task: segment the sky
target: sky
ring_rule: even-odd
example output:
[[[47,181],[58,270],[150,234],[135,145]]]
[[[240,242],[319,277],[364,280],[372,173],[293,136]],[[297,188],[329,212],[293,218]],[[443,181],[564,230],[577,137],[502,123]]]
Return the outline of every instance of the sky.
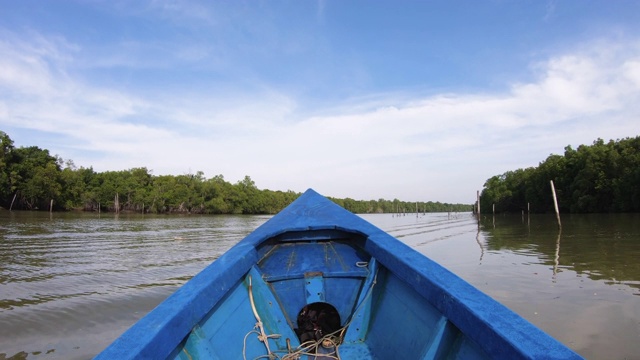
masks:
[[[640,135],[640,1],[570,0],[365,1],[323,0],[232,1],[112,0],[70,1],[0,0],[0,130],[8,134],[17,146],[38,146],[76,165],[100,172],[145,167],[155,175],[182,175],[202,171],[207,179],[220,175],[233,184],[249,175],[259,189],[303,191],[310,187],[325,195],[342,198],[472,203],[488,178],[508,171],[536,166],[551,154],[562,154],[565,147]]]

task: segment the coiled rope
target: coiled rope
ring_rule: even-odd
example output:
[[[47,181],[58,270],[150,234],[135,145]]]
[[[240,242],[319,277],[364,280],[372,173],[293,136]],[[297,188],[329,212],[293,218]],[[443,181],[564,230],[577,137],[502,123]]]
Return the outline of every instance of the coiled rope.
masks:
[[[338,348],[344,339],[343,337],[348,327],[354,320],[353,315],[344,326],[337,330],[324,336],[316,341],[308,341],[299,345],[295,350],[277,350],[272,352],[269,347],[268,338],[280,338],[282,334],[277,334],[267,335],[264,329],[263,324],[256,308],[252,291],[252,283],[251,274],[248,277],[249,282],[248,291],[252,310],[257,322],[252,330],[245,335],[243,343],[243,359],[246,360],[246,339],[253,333],[257,334],[258,341],[264,342],[268,354],[255,357],[254,360],[265,358],[271,359],[288,360],[294,360],[306,355],[309,356],[319,356],[330,359],[341,360],[339,353]],[[365,296],[355,309],[352,314],[356,314],[371,295],[374,287],[377,283],[377,278],[378,272],[376,271],[374,278]],[[321,347],[327,349],[333,346],[334,354],[317,353]],[[284,353],[281,357],[278,353]]]

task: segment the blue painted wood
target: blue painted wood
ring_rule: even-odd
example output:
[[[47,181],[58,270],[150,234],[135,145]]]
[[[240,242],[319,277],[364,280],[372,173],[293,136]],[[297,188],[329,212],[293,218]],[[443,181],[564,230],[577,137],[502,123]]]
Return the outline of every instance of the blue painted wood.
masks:
[[[262,320],[271,352],[281,357],[287,352],[286,338],[294,349],[299,343],[294,332],[297,312],[309,301],[326,301],[338,310],[343,325],[349,325],[339,352],[342,358],[382,359],[391,358],[526,359],[579,359],[578,355],[531,324],[445,269],[369,223],[341,208],[312,190],[308,190],[300,198],[249,235],[181,288],[126,332],[99,355],[97,359],[180,358],[197,358],[201,354],[215,358],[233,359],[254,358],[267,355],[266,346],[253,331],[256,324],[249,295],[247,279],[251,276],[255,307]],[[305,282],[305,273],[316,273],[309,284]],[[377,267],[377,278],[370,274]],[[370,295],[365,294],[373,285]]]
[[[209,353],[213,354],[213,358],[226,359],[226,349],[231,348],[242,350],[244,346],[244,337],[253,330],[256,322],[249,300],[246,277],[240,280],[215,306],[195,327],[200,335],[196,338],[200,342],[208,342]],[[252,358],[267,353],[255,335],[247,337],[248,348],[246,354]],[[192,355],[194,348],[190,342],[191,334],[184,347],[188,359],[206,358]]]
[[[304,277],[305,273],[320,271],[327,277],[365,277],[369,274],[365,268],[358,266],[359,263],[368,262],[370,258],[367,254],[359,252],[351,246],[344,243],[334,242],[312,243],[289,243],[278,246],[278,251],[273,250],[261,259],[259,265],[267,281],[276,281],[280,279],[290,279],[294,277]]]
[[[445,358],[453,345],[455,337],[458,333],[448,321],[447,317],[441,316],[434,328],[433,337],[429,342],[429,345],[425,354],[421,359],[438,359]]]
[[[196,326],[190,333],[180,355],[181,358],[194,359],[192,358],[201,359],[210,359],[218,357],[212,346],[212,343],[208,340],[206,335],[199,326]]]
[[[306,300],[307,304],[310,304],[318,302],[325,302],[325,298],[324,281],[323,274],[318,272],[314,272],[310,273],[305,273],[305,284]]]
[[[372,307],[377,310],[371,319],[370,327],[366,336],[366,342],[374,354],[380,358],[391,359],[419,358],[425,351],[437,331],[437,326],[442,316],[441,312],[426,302],[414,288],[401,280],[394,274],[385,269],[381,268],[378,273],[378,283],[373,290],[373,302]],[[393,346],[389,346],[390,342]]]
[[[376,259],[372,259],[367,265],[369,273],[366,279],[363,283],[362,289],[358,298],[356,307],[351,315],[350,324],[345,335],[344,343],[357,343],[364,342],[366,335],[368,332],[372,309],[371,310],[373,295],[373,289],[377,282],[378,267]]]
[[[287,350],[286,338],[290,339],[292,346],[297,346],[299,343],[296,335],[293,329],[293,324],[284,313],[278,300],[265,281],[263,281],[262,274],[255,266],[250,271],[248,276],[252,277],[253,293],[256,309],[260,316],[265,328],[269,334],[279,334],[279,337],[269,339],[271,349]]]
[[[338,311],[343,322],[351,316],[363,280],[368,274],[368,270],[358,265],[371,259],[366,254],[342,242],[321,243],[315,242],[307,243],[298,241],[294,243],[286,243],[271,248],[270,252],[266,253],[259,263],[264,279],[269,282],[290,319],[295,323],[298,312],[308,303],[306,291],[300,291],[300,286],[305,286],[304,277],[306,273],[321,271],[323,275],[324,287],[324,301],[334,305]],[[343,232],[341,237],[345,236]]]

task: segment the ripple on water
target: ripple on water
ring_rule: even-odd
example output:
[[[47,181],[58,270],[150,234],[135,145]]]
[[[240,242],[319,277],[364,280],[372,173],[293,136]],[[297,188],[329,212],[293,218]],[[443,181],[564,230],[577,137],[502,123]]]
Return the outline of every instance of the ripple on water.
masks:
[[[86,359],[92,357],[150,310],[246,235],[269,218],[264,216],[101,216],[93,214],[50,214],[0,212],[0,358]],[[485,218],[479,223],[471,214],[451,214],[404,215],[361,215],[366,219],[460,276],[588,358],[634,358],[640,351],[640,265],[640,217],[632,214],[628,216],[573,216],[563,220],[562,234],[558,232],[554,216],[532,216],[525,221],[521,216]]]

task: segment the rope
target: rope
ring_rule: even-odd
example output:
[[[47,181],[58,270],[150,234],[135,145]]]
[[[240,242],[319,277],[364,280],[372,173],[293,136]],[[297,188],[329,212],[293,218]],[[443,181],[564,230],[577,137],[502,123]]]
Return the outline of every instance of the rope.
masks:
[[[264,342],[267,350],[267,354],[256,357],[254,360],[263,358],[285,360],[295,360],[305,355],[310,356],[316,356],[320,355],[330,359],[341,360],[338,349],[343,340],[343,337],[348,327],[354,320],[353,315],[344,326],[337,330],[324,336],[316,341],[308,341],[299,345],[293,353],[290,348],[286,350],[286,354],[282,357],[277,354],[279,352],[285,352],[285,350],[277,350],[273,352],[269,349],[268,338],[281,338],[280,334],[267,335],[264,329],[263,324],[256,308],[252,292],[252,280],[249,274],[249,284],[248,288],[249,292],[249,299],[253,313],[257,321],[253,329],[246,334],[243,341],[243,359],[246,360],[246,340],[250,334],[255,333],[259,341]],[[377,283],[377,278],[378,272],[376,271],[374,278],[365,296],[355,309],[352,314],[356,314],[371,295],[374,287]],[[327,354],[318,354],[318,350],[321,346],[325,348],[333,347],[335,355]]]
[[[267,335],[264,329],[263,324],[259,315],[256,308],[253,296],[252,289],[252,279],[250,274],[248,277],[249,283],[248,287],[249,293],[249,297],[252,310],[257,322],[253,328],[259,330],[259,332],[254,330],[251,331],[245,336],[243,348],[243,357],[244,355],[246,360],[246,339],[248,335],[254,332],[258,334],[258,340],[264,343],[267,351],[267,356],[272,359],[272,353],[269,347],[268,340],[270,338],[278,338],[282,335],[279,334]]]
[[[308,341],[298,346],[296,351],[289,353],[278,359],[285,360],[292,360],[297,359],[301,356],[305,355],[312,356],[316,356],[320,355],[332,359],[341,360],[338,349],[343,340],[343,337],[349,325],[353,322],[354,318],[352,317],[344,326],[337,330],[324,336],[320,339],[316,341]],[[377,271],[370,287],[368,288],[367,293],[363,299],[356,308],[353,313],[356,314],[371,295],[374,287],[377,283]],[[334,347],[334,355],[326,354],[318,354],[317,351],[321,345],[326,348],[330,346]],[[334,335],[339,334],[338,337]]]

